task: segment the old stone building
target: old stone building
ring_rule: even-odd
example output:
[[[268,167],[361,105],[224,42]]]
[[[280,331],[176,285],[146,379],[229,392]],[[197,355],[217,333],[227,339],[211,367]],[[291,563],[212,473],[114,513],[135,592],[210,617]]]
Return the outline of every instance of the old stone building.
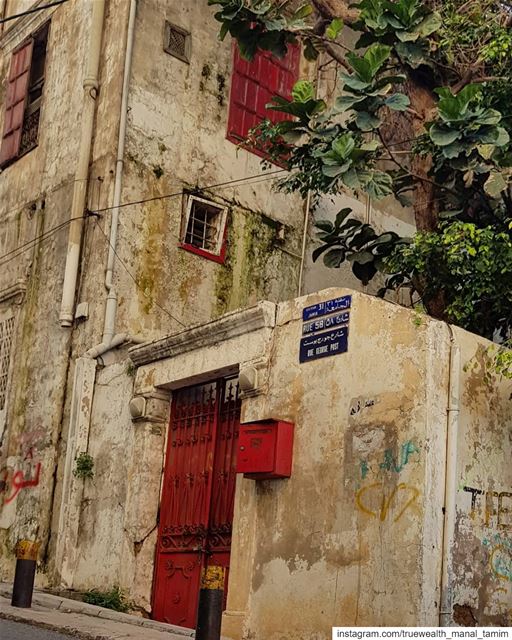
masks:
[[[314,78],[326,93],[334,76],[305,63],[296,50],[280,61],[262,55],[250,63],[243,61],[230,41],[219,42],[212,10],[200,0],[74,0],[44,9],[42,0],[0,0],[0,131],[0,570],[2,579],[12,579],[15,543],[24,537],[41,542],[39,583],[82,590],[119,585],[128,591],[135,605],[163,620],[153,587],[161,484],[170,402],[169,392],[149,383],[134,396],[135,366],[127,350],[135,344],[150,342],[263,300],[275,303],[336,283],[357,287],[350,275],[310,263],[313,211],[298,197],[278,193],[271,187],[283,172],[279,166],[262,168],[260,155],[240,146],[250,128],[266,115],[265,105],[273,94],[287,95],[298,77]],[[385,228],[411,229],[407,211],[390,216],[370,203],[346,198],[358,214]],[[209,379],[221,380],[224,394],[238,367],[208,370]],[[93,479],[81,474],[76,461],[93,462]],[[319,204],[318,217],[337,210],[340,203]],[[223,550],[229,563],[229,539]]]

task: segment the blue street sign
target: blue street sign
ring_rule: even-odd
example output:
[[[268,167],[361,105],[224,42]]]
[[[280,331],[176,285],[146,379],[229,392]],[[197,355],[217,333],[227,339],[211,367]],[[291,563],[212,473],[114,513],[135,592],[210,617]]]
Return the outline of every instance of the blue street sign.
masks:
[[[303,320],[305,321],[331,314],[339,311],[343,311],[351,307],[351,295],[346,296],[323,302],[307,307],[303,309]]]
[[[300,346],[300,354],[299,359],[301,363],[342,353],[347,352],[348,348],[348,326],[344,326],[325,332],[307,336],[301,339]]]
[[[329,329],[340,326],[347,325],[349,322],[350,316],[350,312],[346,312],[309,322],[303,324],[303,335]]]

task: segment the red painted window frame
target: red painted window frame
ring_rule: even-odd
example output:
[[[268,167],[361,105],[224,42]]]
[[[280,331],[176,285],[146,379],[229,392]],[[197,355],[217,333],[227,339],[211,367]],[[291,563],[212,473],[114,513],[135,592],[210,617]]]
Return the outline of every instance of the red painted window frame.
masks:
[[[226,209],[224,227],[222,233],[222,237],[219,254],[203,249],[195,246],[195,245],[182,241],[178,243],[178,248],[182,249],[206,259],[221,264],[225,264],[227,244],[227,233],[229,221],[229,212],[226,207],[218,204],[212,201],[208,201],[213,205],[222,209]],[[184,218],[181,236],[185,238],[188,222],[188,215],[184,217]],[[195,197],[204,200],[208,200],[200,195],[188,194],[188,197]]]
[[[233,47],[233,63],[226,138],[231,142],[258,156],[268,158],[265,152],[244,143],[249,129],[266,118],[275,123],[293,119],[288,115],[275,111],[265,109],[265,105],[271,101],[272,96],[279,96],[287,99],[291,99],[291,90],[299,78],[300,66],[300,45],[289,46],[286,56],[282,60],[267,52],[258,51],[250,63],[241,57],[238,46],[234,42]],[[254,121],[246,127],[244,122],[240,123],[240,112],[251,115],[246,118]]]
[[[6,101],[4,109],[4,125],[1,139],[0,152],[0,167],[4,167],[18,158],[29,88],[34,38],[31,37],[14,50],[11,57],[11,62],[6,89]]]

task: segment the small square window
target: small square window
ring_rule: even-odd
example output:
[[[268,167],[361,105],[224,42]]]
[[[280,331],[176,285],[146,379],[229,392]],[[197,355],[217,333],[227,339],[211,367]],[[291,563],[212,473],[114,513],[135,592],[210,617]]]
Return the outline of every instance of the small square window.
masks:
[[[220,262],[224,262],[225,246],[225,234],[227,215],[227,208],[199,197],[189,195],[187,203],[186,214],[181,247],[199,255]]]
[[[165,24],[165,35],[164,50],[171,55],[187,63],[190,63],[191,34],[187,31],[177,26],[166,21]]]

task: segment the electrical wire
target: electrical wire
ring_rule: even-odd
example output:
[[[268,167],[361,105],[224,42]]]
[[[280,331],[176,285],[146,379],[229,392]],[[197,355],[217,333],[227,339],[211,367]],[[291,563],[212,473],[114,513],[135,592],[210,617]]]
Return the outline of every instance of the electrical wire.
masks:
[[[0,226],[4,224],[16,222],[17,218],[7,218],[12,213],[20,213],[20,211],[29,207],[38,201],[44,200],[49,196],[72,183],[89,180],[88,178],[82,179],[75,179],[74,177],[61,183],[55,187],[47,191],[43,191],[38,197],[28,202],[21,204],[6,211],[0,211],[0,214],[5,218],[0,220]]]
[[[46,231],[29,241],[0,256],[0,265],[3,265],[22,254],[24,251],[29,250],[38,242],[46,239],[67,225],[76,220],[85,219],[89,216],[93,216],[113,210],[116,207],[105,207],[105,208],[93,210],[87,210],[86,215],[69,219],[62,223]],[[257,184],[274,178],[268,176],[284,172],[283,170],[276,171],[257,175],[208,186],[202,188],[202,190],[209,190],[215,188],[227,187],[233,184],[244,184],[244,180],[248,185]],[[179,197],[183,196],[183,189],[181,191],[143,200],[123,203],[118,207],[125,207],[150,201],[161,199],[167,199],[173,197]],[[253,180],[255,182],[247,182]]]
[[[18,14],[13,15],[0,19],[0,24],[2,24],[30,14],[60,5],[69,1],[67,0],[55,0],[54,2],[49,4],[43,5],[30,9]]]
[[[110,240],[106,233],[101,228],[98,223],[98,219],[96,217],[96,227],[101,233],[105,238],[108,244],[112,250],[119,263],[133,281],[138,289],[139,289],[146,298],[149,298],[145,290],[128,268],[125,263],[119,255]],[[171,319],[178,323],[182,327],[188,326],[172,314],[164,307],[160,305],[153,297],[152,302],[161,310]]]
[[[119,209],[164,199],[181,196],[183,195],[183,188],[181,191],[148,198],[139,200],[122,203],[117,206],[112,206],[91,210],[89,210],[89,213],[98,214],[116,209]],[[256,175],[202,187],[197,187],[198,190],[209,190],[227,187],[233,185],[248,183],[248,181],[256,179],[264,179],[260,181],[265,181],[268,176],[273,176],[276,174],[287,172],[283,169]]]
[[[35,237],[31,240],[0,256],[0,267],[17,258],[23,253],[33,248],[41,241],[45,241],[55,233],[68,225],[72,222],[81,219],[85,219],[85,216],[71,218],[60,224],[50,229]]]

